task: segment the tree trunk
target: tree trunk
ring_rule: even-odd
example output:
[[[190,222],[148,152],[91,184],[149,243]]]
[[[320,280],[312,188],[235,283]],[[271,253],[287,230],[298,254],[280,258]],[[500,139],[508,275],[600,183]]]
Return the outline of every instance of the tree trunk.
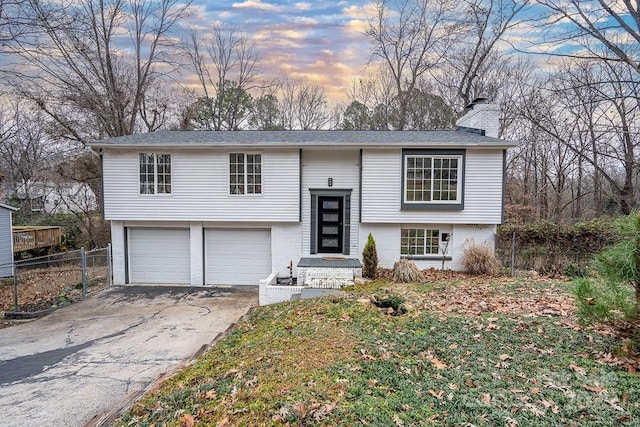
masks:
[[[635,221],[636,221],[635,245],[634,252],[634,274],[633,285],[635,289],[636,303],[635,310],[635,314],[636,318],[640,318],[640,213],[636,213]]]

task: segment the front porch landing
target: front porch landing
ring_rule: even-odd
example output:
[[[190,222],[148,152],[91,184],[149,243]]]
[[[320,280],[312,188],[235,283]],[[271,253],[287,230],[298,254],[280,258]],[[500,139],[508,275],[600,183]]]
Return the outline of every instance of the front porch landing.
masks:
[[[354,279],[362,276],[362,265],[358,259],[334,257],[316,258],[301,258],[297,265],[296,285],[277,285],[277,271],[272,273],[268,278],[260,281],[260,305],[265,305],[308,297],[332,294],[342,287],[354,284]]]
[[[309,257],[305,257],[300,259],[297,265],[297,277],[298,283],[310,288],[337,289],[354,284],[354,279],[358,277],[362,277],[362,265],[358,259],[353,258],[331,257],[315,258]]]

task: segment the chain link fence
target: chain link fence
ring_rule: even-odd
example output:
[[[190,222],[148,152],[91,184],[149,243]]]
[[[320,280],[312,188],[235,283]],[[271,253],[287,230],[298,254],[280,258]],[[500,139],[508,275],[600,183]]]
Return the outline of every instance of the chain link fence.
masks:
[[[15,261],[12,265],[0,266],[13,268],[13,277],[0,279],[0,311],[23,311],[32,312],[67,304],[75,300],[86,298],[88,294],[101,289],[112,284],[112,273],[111,250],[111,246],[87,251],[83,248],[76,250],[42,256]]]

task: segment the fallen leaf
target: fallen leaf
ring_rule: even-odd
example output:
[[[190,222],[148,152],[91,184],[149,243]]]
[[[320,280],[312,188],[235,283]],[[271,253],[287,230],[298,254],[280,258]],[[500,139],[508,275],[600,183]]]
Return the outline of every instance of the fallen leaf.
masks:
[[[307,413],[305,404],[301,402],[300,402],[293,404],[293,409],[299,414],[299,418],[302,419],[306,418],[306,415]]]
[[[507,427],[516,427],[519,425],[516,419],[514,419],[510,417],[506,417],[505,420],[507,424]]]
[[[445,370],[447,367],[447,365],[443,362],[436,358],[433,358],[431,361],[435,368],[439,370]]]
[[[527,409],[531,412],[536,416],[542,416],[544,415],[544,411],[541,410],[536,406],[532,404],[526,404]]]
[[[500,356],[499,354],[499,358],[502,362],[503,361],[510,359],[513,359],[510,355],[506,354],[501,354]]]
[[[193,427],[195,423],[195,420],[193,416],[189,414],[183,414],[179,419],[180,424],[181,422],[181,426],[188,427]]]
[[[620,403],[617,397],[615,397],[609,400],[605,400],[606,404],[607,403],[613,408],[618,411],[624,411],[624,409],[620,406],[617,404]]]
[[[584,384],[583,387],[585,390],[589,391],[600,394],[606,390],[598,386],[593,386],[586,384]]]
[[[481,396],[481,402],[486,403],[490,403],[492,399],[491,395],[488,393],[483,393]]]
[[[228,427],[231,425],[230,422],[229,418],[225,417],[216,424],[216,427]]]
[[[440,400],[443,396],[444,395],[444,391],[442,390],[437,391],[437,392],[431,389],[427,391],[430,395]]]
[[[280,395],[285,395],[289,393],[291,391],[292,387],[288,386],[284,386],[279,392]]]
[[[404,423],[396,413],[393,418],[395,425],[399,427],[404,427],[405,424]]]
[[[206,392],[205,397],[209,399],[214,399],[216,397],[216,393],[212,390],[210,390]]]
[[[568,367],[575,372],[584,376],[586,376],[586,370],[574,364],[570,364]]]
[[[543,399],[545,400],[541,400],[540,402],[544,407],[549,409],[550,408],[553,413],[556,414],[559,412],[559,409],[557,405],[553,400],[549,399]]]
[[[232,375],[235,375],[240,373],[240,370],[238,369],[231,369],[225,373],[224,377],[226,378]]]
[[[541,393],[541,389],[537,387],[533,387],[529,389],[532,394],[539,394]]]
[[[468,378],[466,380],[465,378],[464,384],[468,387],[472,388],[476,388],[477,386],[477,385],[472,379]]]
[[[361,358],[367,360],[375,360],[375,357],[374,357],[370,355],[366,353],[368,352],[365,349],[361,349],[360,351],[362,355]]]
[[[440,370],[444,370],[448,367],[447,366],[443,361],[439,360],[436,356],[431,353],[431,351],[428,351],[425,357],[429,360],[430,360],[432,364],[436,369]]]

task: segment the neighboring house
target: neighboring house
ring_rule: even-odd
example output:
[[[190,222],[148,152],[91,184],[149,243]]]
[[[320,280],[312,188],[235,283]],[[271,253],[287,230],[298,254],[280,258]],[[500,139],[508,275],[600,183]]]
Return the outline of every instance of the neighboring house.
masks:
[[[240,284],[256,284],[276,270],[280,276],[288,277],[291,260],[295,269],[300,259],[360,258],[369,233],[376,239],[380,266],[390,268],[400,257],[413,259],[420,268],[441,267],[444,252],[446,268],[460,269],[466,241],[494,244],[496,228],[503,218],[505,151],[516,144],[497,139],[498,111],[494,105],[483,103],[472,106],[471,114],[458,121],[468,129],[432,131],[165,131],[114,138],[90,144],[103,157],[104,215],[111,223],[115,283]],[[477,129],[482,124],[488,135]]]
[[[95,194],[87,183],[81,183],[68,181],[54,182],[37,182],[26,182],[19,185],[16,191],[16,197],[26,205],[25,208],[31,211],[46,214],[58,214],[79,213],[95,211],[97,207],[97,200]]]
[[[12,212],[19,209],[0,203],[0,277],[6,277],[13,276],[13,248],[12,225]]]

